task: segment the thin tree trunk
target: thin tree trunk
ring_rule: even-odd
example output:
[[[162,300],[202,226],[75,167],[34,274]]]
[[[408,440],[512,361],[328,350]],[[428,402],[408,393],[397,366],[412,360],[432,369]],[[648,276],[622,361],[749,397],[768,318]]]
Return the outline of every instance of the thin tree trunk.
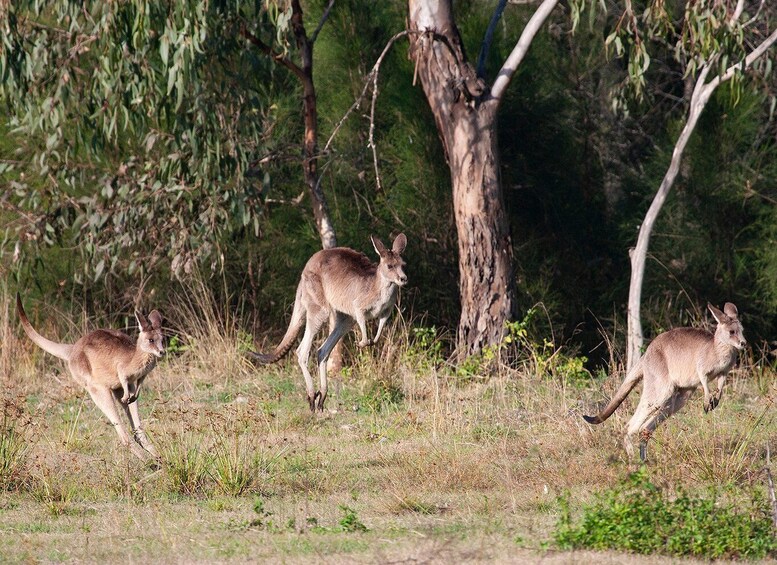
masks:
[[[698,119],[708,100],[711,93],[697,87],[703,85],[710,67],[705,67],[701,73],[691,100],[689,117],[675,145],[670,163],[666,173],[640,227],[635,248],[630,251],[630,259],[632,268],[629,291],[627,321],[627,370],[631,369],[640,357],[644,339],[640,317],[641,296],[647,251],[654,224],[679,172],[682,156],[689,140],[697,124]]]
[[[324,249],[329,249],[337,245],[335,232],[329,214],[327,203],[319,182],[318,167],[318,132],[317,99],[313,76],[313,42],[308,39],[303,20],[303,13],[299,0],[292,0],[292,13],[291,24],[301,56],[301,73],[300,77],[303,87],[303,104],[304,118],[303,171],[304,181],[311,195],[315,223]]]
[[[675,145],[670,164],[640,228],[636,247],[630,252],[632,269],[628,300],[627,329],[627,370],[630,370],[639,359],[644,341],[641,322],[640,307],[646,257],[650,237],[657,217],[678,174],[683,153],[705,106],[718,86],[732,78],[736,72],[746,70],[777,41],[777,28],[740,62],[730,67],[707,82],[708,73],[717,61],[717,56],[711,57],[700,73],[692,94],[688,119]],[[738,19],[742,13],[743,3],[739,2],[731,18]]]

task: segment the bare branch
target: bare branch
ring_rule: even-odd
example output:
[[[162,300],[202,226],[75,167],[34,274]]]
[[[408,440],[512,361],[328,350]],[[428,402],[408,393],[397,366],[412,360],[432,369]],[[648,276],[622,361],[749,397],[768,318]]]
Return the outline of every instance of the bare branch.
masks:
[[[345,114],[338,122],[324,147],[322,152],[327,153],[334,138],[346,120],[360,105],[362,101],[366,96],[367,91],[370,85],[375,80],[373,77],[378,73],[382,63],[390,49],[396,41],[413,33],[424,33],[420,31],[404,30],[394,35],[387,43],[367,77],[362,91],[355,101]]]
[[[507,0],[500,0],[492,16],[482,42],[477,64],[477,75],[480,79],[484,77],[486,59],[490,50],[494,32],[507,4]]]
[[[740,17],[744,8],[744,0],[737,0],[737,4],[733,13],[731,17],[731,21],[733,22],[737,21]]]
[[[757,21],[764,6],[765,2],[765,0],[761,0],[758,9],[753,17],[742,25],[742,27],[747,27],[749,26],[756,21]]]
[[[301,68],[282,54],[276,52],[259,38],[252,33],[242,23],[240,30],[241,35],[277,63],[287,68],[302,80],[305,80],[305,75]]]
[[[560,0],[543,0],[542,4],[540,5],[532,16],[524,29],[516,45],[500,70],[491,90],[491,97],[499,101],[502,97],[514,74],[527,52],[535,36],[541,27]]]
[[[321,18],[317,27],[311,36],[310,41],[311,44],[315,43],[317,37],[323,27],[329,16],[331,10],[334,4],[335,0],[330,0]]]
[[[712,80],[707,86],[713,89],[717,87],[720,83],[724,82],[732,78],[738,69],[744,70],[751,66],[753,62],[762,56],[777,40],[777,27],[773,32],[741,62],[731,66],[721,75]]]
[[[380,175],[378,162],[377,149],[374,140],[375,118],[375,110],[378,93],[378,79],[379,73],[376,71],[373,75],[373,87],[370,114],[370,123],[368,140],[368,144],[372,151],[373,157],[373,162],[376,181],[376,186],[378,191],[382,191],[382,185]]]

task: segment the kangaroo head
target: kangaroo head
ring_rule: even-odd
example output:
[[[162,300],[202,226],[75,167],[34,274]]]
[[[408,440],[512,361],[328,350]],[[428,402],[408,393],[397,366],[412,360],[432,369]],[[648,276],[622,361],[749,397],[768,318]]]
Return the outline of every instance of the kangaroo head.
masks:
[[[718,323],[715,334],[715,340],[740,350],[744,349],[746,345],[746,341],[743,334],[743,327],[738,318],[738,311],[736,307],[733,303],[726,303],[724,307],[724,311],[721,311],[709,303],[708,308]]]
[[[405,235],[401,233],[394,239],[391,250],[387,249],[381,241],[376,236],[371,236],[371,240],[376,251],[380,258],[380,262],[378,270],[382,278],[401,287],[407,283],[407,277],[404,271],[405,263],[401,256],[407,244],[407,239]]]
[[[138,347],[143,351],[154,355],[160,357],[165,354],[165,349],[161,323],[162,321],[162,316],[157,310],[153,310],[148,316],[148,320],[139,312],[135,313],[141,331],[138,337]]]

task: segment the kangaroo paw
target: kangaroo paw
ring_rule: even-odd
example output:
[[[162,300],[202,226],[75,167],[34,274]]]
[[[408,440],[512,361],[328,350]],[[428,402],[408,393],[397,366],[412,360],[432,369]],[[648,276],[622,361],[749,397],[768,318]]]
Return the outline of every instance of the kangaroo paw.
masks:
[[[326,398],[327,397],[318,392],[316,396],[316,408],[319,412],[323,412],[324,407],[324,403]]]
[[[372,346],[375,342],[371,339],[365,339],[367,340],[362,340],[357,343],[357,347],[363,348],[368,346]]]
[[[704,407],[704,412],[706,413],[716,408],[719,403],[719,399],[713,395],[711,395],[707,398],[705,398]]]
[[[309,409],[310,407],[311,412],[315,412],[316,409],[317,399],[320,395],[320,392],[316,392],[313,396],[308,395]]]

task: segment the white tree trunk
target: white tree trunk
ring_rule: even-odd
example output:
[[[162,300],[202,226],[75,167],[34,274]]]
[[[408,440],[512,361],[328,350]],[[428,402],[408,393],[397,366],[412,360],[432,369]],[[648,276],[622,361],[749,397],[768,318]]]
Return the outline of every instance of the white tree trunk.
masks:
[[[675,145],[670,164],[640,228],[636,246],[630,252],[632,270],[629,291],[627,320],[627,370],[631,369],[640,357],[644,341],[641,322],[640,308],[646,258],[649,241],[656,219],[677,176],[684,151],[702,112],[712,94],[719,85],[732,78],[737,70],[745,70],[777,41],[777,29],[739,64],[733,65],[707,83],[706,80],[711,67],[717,61],[715,56],[702,69],[697,80],[691,99],[688,119]],[[733,16],[738,18],[741,11],[741,2]]]

